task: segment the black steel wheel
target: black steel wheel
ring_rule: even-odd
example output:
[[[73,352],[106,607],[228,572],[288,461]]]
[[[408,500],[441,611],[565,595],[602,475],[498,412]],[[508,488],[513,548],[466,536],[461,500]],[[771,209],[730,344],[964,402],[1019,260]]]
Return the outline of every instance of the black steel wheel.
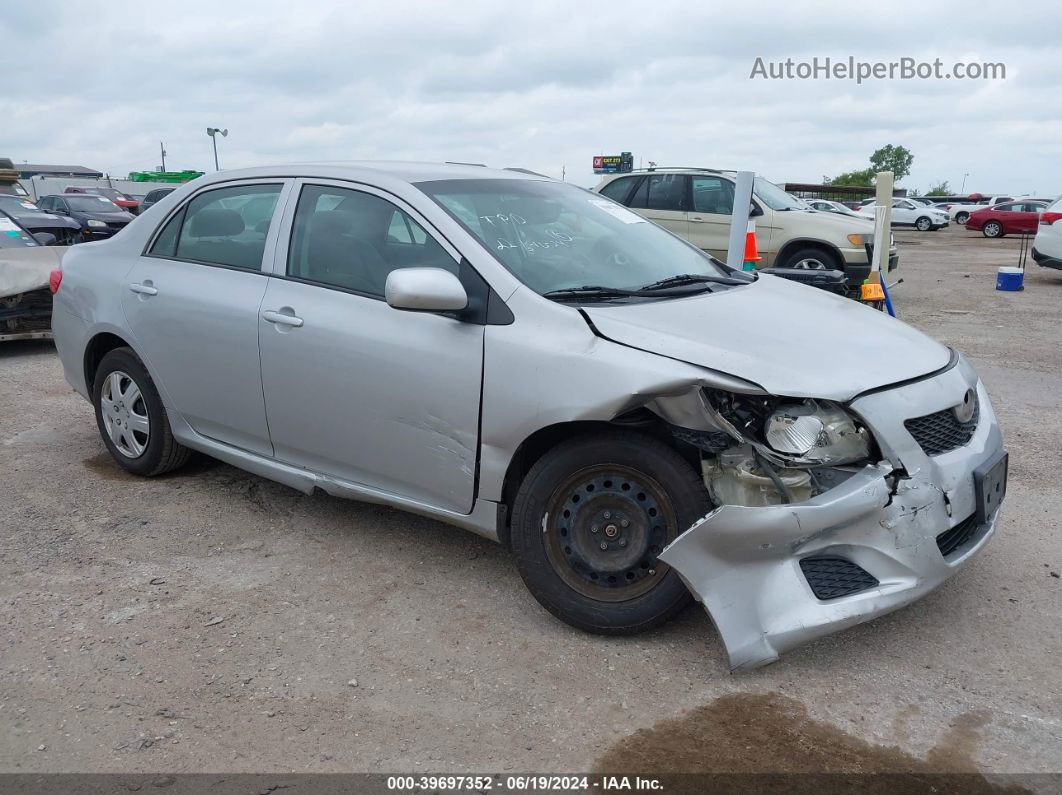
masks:
[[[667,621],[689,601],[689,595],[677,574],[657,558],[662,550],[711,508],[698,472],[674,450],[653,437],[635,432],[611,432],[573,439],[547,452],[528,472],[513,504],[512,544],[520,573],[534,596],[548,610],[566,622],[586,630],[608,634],[634,633]]]

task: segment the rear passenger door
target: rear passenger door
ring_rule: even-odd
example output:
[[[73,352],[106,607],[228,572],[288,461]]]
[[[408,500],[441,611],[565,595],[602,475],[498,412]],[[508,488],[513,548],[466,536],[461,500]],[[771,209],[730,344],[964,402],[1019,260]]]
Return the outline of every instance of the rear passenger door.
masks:
[[[127,277],[122,303],[138,349],[151,374],[178,413],[201,435],[254,453],[272,455],[262,391],[258,339],[258,313],[268,280],[262,261],[270,261],[277,234],[273,217],[290,187],[290,180],[261,180],[204,188],[166,218]]]
[[[689,198],[688,177],[683,174],[664,173],[647,175],[628,198],[628,206],[642,215],[685,239],[689,237]]]

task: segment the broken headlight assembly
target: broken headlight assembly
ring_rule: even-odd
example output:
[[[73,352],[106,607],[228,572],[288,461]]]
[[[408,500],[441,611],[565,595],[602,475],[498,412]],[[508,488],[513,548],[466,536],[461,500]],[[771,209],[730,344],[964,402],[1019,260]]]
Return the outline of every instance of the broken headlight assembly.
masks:
[[[873,451],[873,442],[869,431],[841,405],[830,400],[824,400],[775,397],[768,395],[744,395],[705,389],[704,395],[708,405],[724,423],[725,429],[739,443],[750,444],[768,457],[787,466],[813,467],[852,464],[869,459]]]
[[[687,406],[666,416],[675,438],[700,449],[702,471],[709,494],[716,505],[762,506],[783,503],[803,502],[840,484],[875,457],[877,451],[870,431],[841,405],[833,401],[735,393],[703,387],[699,409]],[[698,412],[703,416],[701,428],[694,426]]]
[[[858,427],[854,419],[835,402],[808,399],[798,403],[786,403],[779,406],[767,417],[763,430],[763,441],[775,452],[783,456],[796,458],[798,462],[828,466],[848,464],[867,459],[871,453],[870,437],[865,428]]]

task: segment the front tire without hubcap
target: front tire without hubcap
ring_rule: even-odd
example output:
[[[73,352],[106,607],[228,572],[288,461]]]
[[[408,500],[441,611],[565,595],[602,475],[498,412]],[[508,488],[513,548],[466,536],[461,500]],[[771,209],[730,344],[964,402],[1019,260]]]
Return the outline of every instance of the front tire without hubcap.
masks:
[[[653,437],[634,432],[610,432],[572,439],[545,453],[527,473],[514,502],[511,539],[517,566],[529,590],[546,609],[565,622],[588,631],[606,634],[629,634],[649,629],[670,619],[689,602],[690,595],[675,572],[657,559],[661,550],[711,509],[708,497],[698,472],[679,454]]]
[[[115,461],[129,472],[152,477],[175,469],[187,461],[191,452],[173,439],[165,409],[154,384],[142,362],[130,348],[117,348],[107,353],[99,364],[93,384],[93,402],[101,437]]]

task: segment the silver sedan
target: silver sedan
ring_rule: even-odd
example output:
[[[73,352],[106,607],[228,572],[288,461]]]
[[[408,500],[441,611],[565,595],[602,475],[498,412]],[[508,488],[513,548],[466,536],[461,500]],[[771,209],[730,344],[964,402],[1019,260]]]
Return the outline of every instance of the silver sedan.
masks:
[[[248,169],[199,178],[161,199],[112,240],[75,247],[54,279],[54,334],[67,381],[94,405],[102,440],[121,467],[147,477],[174,470],[195,450],[290,486],[395,506],[472,530],[508,545],[534,598],[557,617],[589,632],[632,633],[660,625],[695,597],[712,614],[735,668],[760,666],[800,643],[900,607],[934,589],[984,547],[996,528],[1008,462],[991,405],[977,375],[962,357],[901,322],[846,299],[777,278],[737,272],[607,198],[530,174],[448,165],[350,163]]]

